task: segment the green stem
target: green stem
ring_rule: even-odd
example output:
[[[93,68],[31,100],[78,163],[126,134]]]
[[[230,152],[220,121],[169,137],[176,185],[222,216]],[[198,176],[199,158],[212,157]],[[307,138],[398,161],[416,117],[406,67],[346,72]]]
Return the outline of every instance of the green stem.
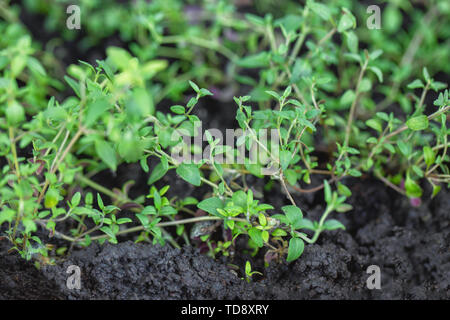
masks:
[[[14,139],[14,129],[11,127],[9,127],[9,136],[11,145],[11,149],[13,157],[16,170],[16,174],[18,178],[19,182],[20,180],[20,175],[21,177],[20,170],[18,160],[16,147]]]
[[[120,194],[117,194],[110,190],[95,182],[81,174],[77,174],[79,175],[76,175],[76,180],[108,196],[112,199],[115,199],[120,200],[126,202],[133,202],[133,201],[126,197]]]
[[[345,136],[344,147],[348,147],[349,140],[351,129],[351,127],[355,114],[357,102],[359,99],[360,89],[360,85],[367,67],[369,60],[367,57],[361,69],[356,87],[354,100],[351,106],[348,120],[346,128]]]
[[[302,239],[308,243],[311,244],[315,243],[318,239],[319,236],[323,230],[323,226],[328,216],[332,211],[329,207],[327,207],[321,218],[319,222],[319,224],[312,238],[311,239],[309,238],[305,235],[299,232],[295,231],[296,234]]]
[[[186,43],[186,42],[215,51],[221,54],[227,58],[232,61],[235,61],[240,58],[234,53],[230,50],[219,43],[204,39],[198,38],[188,38],[180,36],[167,36],[161,39],[161,43],[166,44],[177,43]]]
[[[212,216],[201,216],[203,217],[198,217],[179,220],[164,222],[159,223],[154,226],[162,228],[164,227],[173,226],[184,224],[194,223],[204,221],[208,221],[223,220],[223,218]],[[144,231],[146,227],[142,226],[138,226],[117,232],[116,236],[122,235],[135,232]],[[54,232],[57,236],[65,240],[73,242],[82,242],[85,240],[71,237],[66,235],[59,232]],[[91,240],[95,240],[106,239],[110,236],[106,235],[100,235],[98,236],[91,237]],[[240,218],[228,218],[231,220],[238,222],[243,222],[248,223],[247,220]]]

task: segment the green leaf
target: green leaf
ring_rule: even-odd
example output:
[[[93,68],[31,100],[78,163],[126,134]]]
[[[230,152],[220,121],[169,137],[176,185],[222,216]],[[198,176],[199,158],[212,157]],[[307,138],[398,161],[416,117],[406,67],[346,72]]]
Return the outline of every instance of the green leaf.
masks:
[[[141,74],[143,78],[147,80],[151,78],[157,73],[160,71],[164,70],[167,66],[168,64],[166,60],[153,60],[146,63],[139,67],[140,69],[140,74]]]
[[[110,143],[102,140],[97,140],[95,144],[95,146],[97,154],[104,163],[110,168],[114,171],[116,171],[117,167],[117,162],[116,153],[114,149]]]
[[[197,204],[197,207],[202,210],[219,217],[223,217],[217,210],[218,208],[223,210],[224,206],[224,205],[221,199],[217,197],[213,197],[204,200]]]
[[[270,64],[270,56],[268,52],[262,52],[257,54],[256,54],[241,58],[241,59],[237,60],[237,64],[242,67],[247,68],[255,68],[268,67]]]
[[[259,16],[248,13],[246,14],[245,15],[246,19],[247,19],[251,22],[256,25],[263,26],[265,26],[265,22],[263,18],[259,17]]]
[[[431,198],[433,198],[440,192],[441,188],[441,186],[435,185],[433,185],[433,189]],[[0,220],[0,225],[1,223],[1,218]]]
[[[355,98],[356,96],[354,91],[352,90],[347,90],[341,97],[340,101],[340,105],[342,106],[346,106],[351,104]]]
[[[145,216],[146,215],[153,215],[157,213],[157,212],[154,206],[147,206],[142,210],[141,214]]]
[[[381,70],[377,67],[369,67],[368,69],[375,73],[380,83],[384,82],[383,81],[383,75]]]
[[[430,86],[431,88],[432,89],[437,92],[438,91],[445,89],[447,86],[447,84],[442,82],[437,81],[433,81]]]
[[[281,152],[280,150],[280,161],[281,167],[283,171],[286,170],[292,158],[292,154],[290,151],[286,150],[282,150]]]
[[[287,262],[290,262],[295,260],[300,257],[304,250],[304,243],[302,239],[298,238],[291,238],[289,242],[288,254],[287,258]]]
[[[196,164],[189,164],[181,163],[176,170],[177,173],[181,178],[195,186],[200,186],[201,182],[200,170],[199,169]]]
[[[174,208],[170,206],[166,206],[162,208],[160,212],[161,215],[166,215],[166,216],[170,215],[174,215],[177,214],[177,210]]]
[[[405,185],[406,195],[411,198],[419,198],[421,197],[423,192],[420,186],[413,180],[408,176],[407,177],[405,181]]]
[[[314,230],[316,229],[313,222],[310,220],[305,218],[298,221],[297,222],[294,226],[295,229],[303,229]]]
[[[202,97],[205,96],[211,96],[214,94],[207,89],[203,88],[200,89],[200,94]]]
[[[237,190],[239,191],[234,192],[232,196],[232,201],[235,205],[240,207],[246,209],[247,205],[247,196],[245,192],[241,190]]]
[[[11,72],[13,77],[15,77],[19,75],[23,70],[27,62],[26,57],[27,56],[18,54],[13,57],[11,62],[10,65]]]
[[[53,188],[49,188],[49,189],[46,193],[44,200],[44,207],[48,209],[53,208],[58,204],[59,200],[59,193],[57,189]]]
[[[81,197],[81,196],[80,192],[76,192],[73,196],[71,200],[71,203],[72,207],[76,207],[80,203]]]
[[[389,33],[393,33],[399,31],[397,30],[401,27],[402,21],[402,14],[398,8],[393,4],[389,5],[388,5],[386,9],[384,9],[383,16],[383,28],[387,28],[386,29]]]
[[[185,112],[185,107],[179,105],[175,105],[170,107],[170,110],[176,114],[184,114]]]
[[[124,49],[117,47],[111,46],[106,50],[107,52],[108,60],[114,64],[118,69],[125,70],[128,68],[130,60],[132,59],[131,55]]]
[[[372,85],[371,81],[367,78],[363,78],[361,81],[359,88],[359,91],[362,92],[366,92],[372,89]]]
[[[246,262],[245,271],[247,275],[250,275],[251,273],[251,265],[249,261]]]
[[[419,175],[419,178],[423,178],[424,174],[423,170],[419,167],[415,165],[412,165],[411,168],[418,177]]]
[[[282,209],[286,216],[289,222],[293,225],[294,225],[300,220],[304,217],[303,216],[301,209],[296,206],[292,205],[287,205],[289,206],[283,206]]]
[[[416,131],[423,130],[427,128],[429,123],[428,118],[427,116],[423,115],[419,116],[417,116],[409,119],[406,123],[407,127],[412,130]]]
[[[147,157],[143,157],[145,158],[141,158],[139,162],[140,162],[141,167],[144,171],[146,173],[150,172],[149,171],[149,167],[147,161]]]
[[[379,132],[382,132],[383,129],[381,123],[376,119],[370,119],[366,121],[366,125],[370,127]]]
[[[137,133],[128,129],[123,135],[117,146],[118,153],[127,163],[135,162],[139,161],[142,156],[143,156],[144,148],[143,142]]]
[[[159,193],[156,189],[156,188],[153,190],[153,194],[154,204],[155,208],[159,211],[161,209],[162,201],[161,197]]]
[[[444,96],[442,92],[441,92],[438,97],[433,103],[433,105],[438,106],[443,106],[444,104]]]
[[[338,220],[332,219],[328,219],[323,226],[323,229],[326,230],[344,229],[345,231],[345,226],[340,222]]]
[[[350,204],[346,204],[345,203],[338,205],[336,209],[336,211],[341,213],[349,211],[353,209],[353,208]]]
[[[0,211],[0,225],[1,225],[5,222],[12,222],[16,214],[16,212],[10,208],[4,207],[4,209]]]
[[[252,206],[253,202],[253,191],[250,189],[248,189],[247,194],[247,207],[248,207]]]
[[[374,51],[369,54],[370,61],[371,60],[375,60],[380,56],[383,54],[383,50],[379,49],[378,49]]]
[[[285,230],[278,228],[279,229],[275,229],[272,233],[272,236],[275,237],[282,237],[287,235],[287,232]]]
[[[434,162],[436,157],[435,153],[431,147],[427,146],[426,145],[423,149],[424,159],[428,169],[431,165],[435,163]]]
[[[404,156],[409,157],[412,151],[411,145],[399,140],[398,142],[397,140],[397,145],[400,151]]]
[[[20,104],[15,101],[13,101],[9,103],[6,109],[6,118],[9,125],[16,125],[25,120],[25,112],[24,108]]]
[[[287,170],[285,170],[283,174],[287,181],[290,185],[295,185],[297,181],[297,174],[295,170],[289,169]]]
[[[74,80],[71,78],[67,76],[64,76],[64,78],[69,85],[74,91],[77,96],[81,98],[80,91],[80,87],[79,83]]]
[[[347,197],[350,197],[352,194],[351,190],[346,186],[343,184],[339,182],[337,184],[338,193]]]
[[[121,218],[117,220],[117,224],[121,225],[120,224],[130,223],[133,221],[129,218]]]
[[[419,79],[417,79],[407,85],[407,88],[410,89],[423,88],[424,86],[423,82]]]
[[[338,26],[338,32],[341,33],[351,28],[355,28],[356,26],[356,20],[352,13],[348,10],[345,8],[343,8],[343,13],[341,16]]]
[[[149,186],[150,185],[154,183],[160,179],[165,175],[168,170],[168,162],[166,158],[161,158],[160,163],[157,165],[155,167],[152,172],[148,181]]]
[[[101,115],[103,114],[113,106],[108,102],[106,98],[102,98],[88,104],[86,108],[87,109],[86,114],[84,121],[85,126],[90,126],[94,124]]]
[[[346,39],[346,43],[349,50],[353,53],[357,53],[358,51],[358,38],[354,32],[352,31],[347,31],[349,32],[345,32]]]
[[[359,177],[363,174],[361,172],[355,169],[350,169],[349,172],[350,175],[354,177]]]
[[[309,1],[308,0],[307,5],[312,11],[318,15],[324,20],[328,20],[331,18],[331,14],[330,10],[326,5],[312,1]]]
[[[32,57],[28,57],[27,61],[27,65],[29,69],[33,72],[34,72],[43,76],[46,76],[46,72],[42,65],[36,58]]]
[[[332,199],[331,189],[329,184],[328,181],[324,180],[324,193],[325,201],[326,203],[330,203]]]
[[[37,229],[37,227],[35,223],[32,219],[26,218],[25,217],[22,221],[22,223],[25,228],[25,233],[35,232]]]
[[[269,90],[265,91],[265,92],[273,97],[278,100],[282,100],[281,99],[280,95],[276,92],[274,91]]]
[[[102,199],[100,193],[97,193],[97,201],[98,207],[101,209],[99,210],[103,210],[105,207]]]
[[[395,148],[389,143],[385,143],[384,142],[383,147],[386,149],[391,153],[395,153]]]
[[[426,67],[423,67],[423,76],[425,80],[425,81],[429,82],[431,80],[430,76]]]
[[[104,226],[100,228],[100,230],[109,236],[113,241],[114,244],[116,242],[116,238],[114,233],[111,228],[107,226]]]
[[[360,63],[362,62],[362,59],[360,55],[355,53],[345,53],[344,56],[345,57],[349,60],[350,60],[356,61]]]
[[[195,82],[189,81],[190,86],[192,87],[194,91],[198,93],[200,91],[199,87],[194,83]]]
[[[264,244],[263,237],[262,239],[261,231],[255,228],[251,228],[248,232],[249,237],[254,241],[257,246],[261,248]]]

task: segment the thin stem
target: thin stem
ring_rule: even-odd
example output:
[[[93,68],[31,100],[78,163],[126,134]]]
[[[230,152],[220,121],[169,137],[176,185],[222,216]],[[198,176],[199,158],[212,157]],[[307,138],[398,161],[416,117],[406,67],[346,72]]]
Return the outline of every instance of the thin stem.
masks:
[[[75,135],[72,139],[60,158],[59,160],[56,164],[50,171],[51,174],[55,173],[59,166],[67,155],[73,146],[82,134],[84,130],[81,126]],[[50,179],[46,179],[43,187],[38,197],[37,203],[38,205],[33,212],[36,213],[39,205],[42,201],[45,193],[50,183]]]
[[[302,239],[308,243],[311,244],[315,243],[318,239],[320,235],[323,230],[323,226],[328,216],[332,211],[329,207],[327,207],[321,218],[319,222],[319,224],[312,238],[307,237],[306,235],[297,231],[294,232]]]
[[[81,174],[77,174],[75,179],[84,184],[108,196],[112,199],[120,200],[126,202],[133,202],[132,200],[127,197],[126,197],[121,194],[117,194],[110,190],[95,182]]]
[[[186,43],[186,42],[202,47],[219,52],[231,61],[235,61],[240,58],[233,52],[227,48],[220,44],[206,39],[196,38],[188,38],[180,36],[167,36],[161,39],[161,43],[165,44],[178,43]]]
[[[332,29],[320,40],[319,41],[314,52],[312,51],[309,52],[307,56],[307,58],[311,58],[313,54],[317,52],[320,47],[331,37],[336,33],[337,29],[335,27]]]
[[[408,129],[407,125],[405,124],[393,132],[385,136],[385,141],[402,132]],[[444,113],[450,109],[450,105],[449,105],[445,107],[428,116],[428,120],[431,120]]]
[[[69,136],[70,136],[70,132],[71,131],[67,130],[66,134],[60,146],[50,167],[50,171],[53,171],[54,165],[55,167],[56,162],[66,143]]]
[[[203,217],[198,217],[179,220],[164,222],[159,223],[154,226],[162,228],[164,227],[173,226],[184,224],[194,223],[204,221],[208,221],[223,220],[223,218],[212,216],[201,216]],[[137,226],[135,227],[129,228],[125,230],[118,231],[115,235],[117,236],[124,235],[130,233],[137,232],[146,230],[144,226]],[[84,240],[68,236],[59,232],[55,231],[55,235],[65,240],[72,242],[83,242]],[[110,238],[107,234],[91,237],[91,241]],[[240,218],[229,218],[229,219],[237,222],[241,222],[248,223],[248,221],[244,219]],[[42,227],[46,225],[39,221],[38,222]]]
[[[351,106],[348,120],[346,128],[345,136],[344,147],[348,147],[349,140],[351,129],[351,127],[355,113],[356,109],[356,106],[359,99],[359,91],[361,82],[368,64],[369,60],[367,57],[361,69],[356,87],[356,94],[353,102]]]
[[[382,181],[388,186],[399,193],[405,196],[406,194],[406,192],[397,186],[392,183],[387,179],[380,174],[376,172],[375,174],[377,178],[378,178]]]
[[[284,180],[284,177],[282,172],[280,175],[280,180],[283,187],[286,193],[288,198],[294,206],[297,206],[293,198],[288,190],[288,189]]]
[[[20,171],[17,154],[16,146],[14,140],[14,129],[11,127],[9,127],[9,135],[11,146],[11,151],[13,156],[16,173],[17,176],[19,181],[20,181],[20,175],[21,177]]]

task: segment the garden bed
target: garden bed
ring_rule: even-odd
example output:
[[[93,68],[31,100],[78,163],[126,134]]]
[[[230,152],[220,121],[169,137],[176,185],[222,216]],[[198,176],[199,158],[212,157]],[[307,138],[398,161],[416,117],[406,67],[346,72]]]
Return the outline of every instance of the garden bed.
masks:
[[[76,251],[65,261],[55,266],[48,266],[40,271],[17,255],[7,255],[8,245],[2,240],[0,259],[0,299],[7,299],[450,299],[450,254],[448,247],[450,240],[450,198],[448,192],[442,192],[432,201],[426,202],[414,209],[406,199],[393,193],[379,182],[369,180],[354,186],[354,196],[351,200],[355,208],[354,212],[343,218],[348,230],[333,231],[323,235],[319,243],[306,247],[301,259],[291,263],[274,264],[265,270],[262,277],[250,284],[240,279],[227,265],[230,261],[223,258],[214,260],[197,252],[191,246],[179,249],[126,242],[115,245],[96,246]],[[67,275],[66,270],[69,265],[77,265],[81,268],[82,290],[69,290],[66,286]],[[369,290],[365,283],[369,276],[366,272],[368,265],[378,265],[381,270],[381,290]],[[235,259],[244,261],[253,258],[237,251]],[[264,270],[261,261],[255,260],[252,264],[256,270]]]
[[[40,0],[34,5],[28,1],[10,1],[22,9],[16,20],[10,7],[0,7],[0,14],[29,30],[31,42],[25,72],[13,74],[19,64],[13,57],[26,46],[28,34],[0,24],[12,39],[16,32],[25,40],[19,45],[12,40],[4,50],[0,39],[0,81],[9,77],[18,84],[12,99],[4,80],[0,85],[0,177],[0,299],[244,299],[450,299],[450,202],[448,158],[448,67],[432,57],[432,50],[445,61],[445,34],[433,21],[439,14],[438,5],[418,6],[413,18],[407,6],[383,5],[383,9],[402,12],[403,23],[388,27],[387,34],[375,36],[365,29],[365,3],[354,3],[354,15],[347,9],[334,4],[323,6],[312,1],[300,6],[289,2],[279,10],[287,17],[259,16],[268,11],[278,15],[271,4],[252,7],[245,1],[236,1],[235,8],[188,6],[173,0],[183,11],[167,10],[164,1],[156,1],[155,7],[141,0],[131,7],[130,29],[110,20],[101,31],[97,27],[105,16],[125,13],[108,4],[103,17],[101,3],[94,1],[87,14],[90,18],[80,31],[67,31],[58,10]],[[264,125],[286,135],[280,139],[287,161],[278,153],[276,173],[263,176],[241,163],[224,164],[220,171],[209,154],[202,165],[178,163],[168,156],[171,145],[163,133],[190,122],[196,116],[205,129],[249,129]],[[68,289],[69,265],[81,268],[81,289]],[[369,266],[380,267],[381,289],[371,289],[367,284]],[[196,227],[210,218],[209,232],[193,235]],[[434,35],[436,39],[423,39],[421,22]],[[224,17],[223,25],[214,26],[208,14]],[[150,65],[157,69],[143,76],[138,73]],[[154,19],[165,26],[145,29]],[[408,69],[417,54],[420,68]],[[396,31],[406,30],[399,40],[392,41]],[[148,24],[142,24],[141,10],[147,12]],[[417,33],[408,33],[408,22],[416,26]],[[165,21],[158,20],[159,10],[170,17]],[[384,53],[377,46],[389,40]],[[262,143],[251,134],[248,143]],[[159,179],[151,178],[166,165]],[[205,138],[202,147],[215,145]],[[427,43],[414,48],[414,41]],[[114,99],[114,107],[106,105]]]

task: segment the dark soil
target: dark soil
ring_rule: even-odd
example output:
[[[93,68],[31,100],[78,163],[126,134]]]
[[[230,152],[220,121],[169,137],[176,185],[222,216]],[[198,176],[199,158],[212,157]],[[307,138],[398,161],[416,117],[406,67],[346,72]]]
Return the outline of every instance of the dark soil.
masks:
[[[228,262],[244,265],[240,262],[250,257],[238,251],[234,262],[223,258],[215,260],[199,253],[192,247],[185,247],[180,250],[146,244],[135,244],[129,241],[115,245],[94,246],[76,251],[65,261],[55,266],[47,266],[39,270],[16,255],[7,254],[8,244],[2,241],[0,248],[0,299],[325,299],[450,299],[450,199],[448,191],[443,191],[432,201],[425,202],[418,208],[411,207],[407,199],[398,196],[378,182],[369,181],[358,183],[352,187],[354,194],[350,201],[355,206],[354,210],[339,217],[347,227],[346,231],[341,230],[323,233],[317,244],[307,246],[301,258],[293,263],[271,264],[262,278],[249,284],[230,270]],[[70,264],[81,267],[82,290],[68,290],[65,284],[69,275],[65,272]],[[366,270],[369,265],[378,265],[381,270],[381,290],[369,290],[366,286],[367,275]],[[257,271],[264,271],[261,264],[256,257],[252,264]],[[307,214],[312,218],[320,213],[320,206]]]

